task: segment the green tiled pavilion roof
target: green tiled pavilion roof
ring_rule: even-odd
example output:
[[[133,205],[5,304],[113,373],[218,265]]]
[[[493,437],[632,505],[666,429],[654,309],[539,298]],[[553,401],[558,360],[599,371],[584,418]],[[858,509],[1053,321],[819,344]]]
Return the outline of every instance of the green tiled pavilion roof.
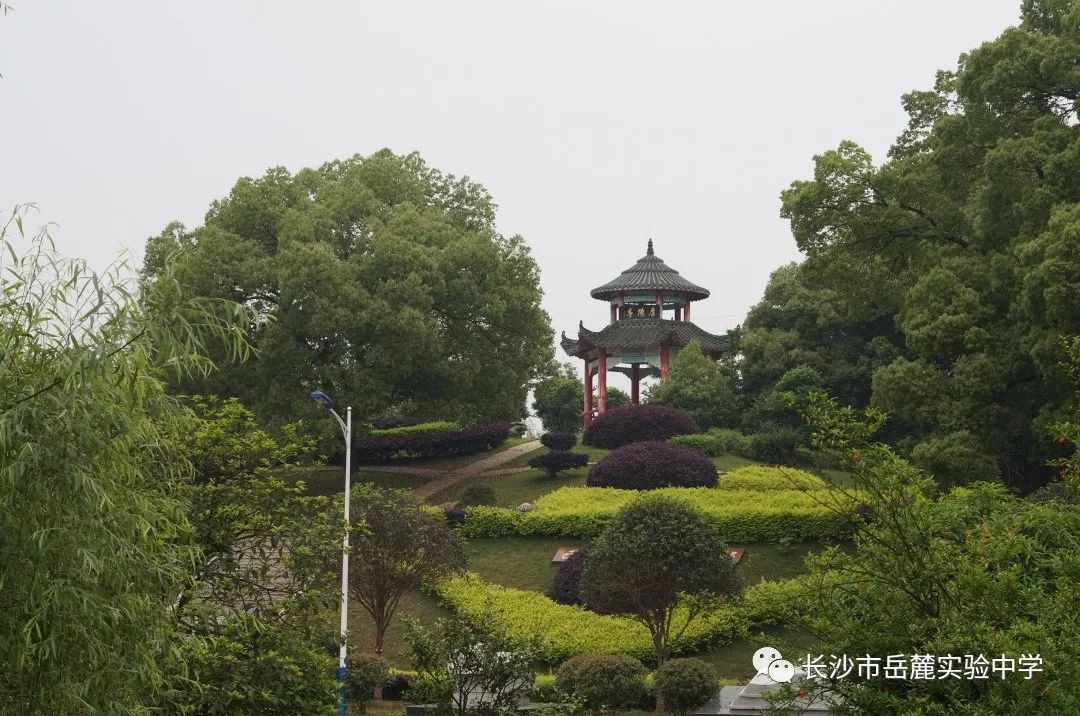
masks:
[[[707,332],[690,322],[659,319],[627,319],[612,323],[599,331],[592,331],[579,324],[578,340],[568,338],[563,331],[561,345],[568,355],[582,357],[599,347],[611,350],[644,350],[664,344],[683,346],[696,339],[706,354],[717,356],[724,350],[725,338]]]
[[[591,291],[591,296],[596,299],[609,300],[617,296],[622,292],[629,292],[637,290],[674,292],[686,294],[689,300],[698,300],[706,298],[710,295],[709,290],[694,284],[684,278],[676,271],[668,266],[658,257],[654,255],[651,238],[648,243],[647,254],[613,280]]]

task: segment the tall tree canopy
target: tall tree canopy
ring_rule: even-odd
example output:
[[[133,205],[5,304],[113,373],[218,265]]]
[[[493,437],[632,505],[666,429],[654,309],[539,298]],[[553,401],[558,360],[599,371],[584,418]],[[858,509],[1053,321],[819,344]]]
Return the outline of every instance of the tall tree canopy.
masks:
[[[1038,474],[1049,447],[1044,426],[1059,418],[1066,385],[1061,373],[1062,337],[1080,333],[1080,131],[1077,112],[1080,93],[1080,4],[1066,0],[1025,0],[1021,23],[962,57],[955,71],[939,71],[933,90],[912,92],[902,99],[911,121],[882,164],[876,165],[865,150],[849,141],[816,157],[812,179],[794,182],[783,194],[783,210],[806,262],[774,273],[763,301],[748,315],[741,342],[745,383],[753,401],[790,368],[805,364],[821,372],[824,386],[846,402],[880,406],[892,416],[889,437],[906,453],[934,472],[965,470],[949,464],[952,454],[985,477],[987,464],[1013,484]]]
[[[392,409],[466,419],[516,418],[523,415],[527,385],[552,359],[550,320],[540,306],[539,272],[521,236],[505,237],[495,230],[495,204],[482,185],[432,169],[416,154],[401,156],[384,149],[366,158],[359,156],[294,173],[275,167],[259,179],[241,178],[226,198],[213,202],[202,226],[192,231],[175,222],[147,242],[144,275],[155,277],[174,253],[178,280],[200,296],[227,298],[254,309],[259,317],[249,328],[259,358],[244,365],[230,365],[209,378],[181,385],[182,390],[239,397],[264,418],[297,417],[309,391],[318,387],[350,401],[365,416]]]

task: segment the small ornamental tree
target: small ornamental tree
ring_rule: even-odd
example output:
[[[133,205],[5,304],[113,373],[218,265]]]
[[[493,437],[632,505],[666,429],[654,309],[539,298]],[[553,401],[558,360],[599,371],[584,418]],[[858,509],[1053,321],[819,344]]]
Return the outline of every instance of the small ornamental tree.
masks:
[[[613,487],[627,489],[653,489],[670,486],[689,487],[714,487],[717,483],[717,468],[706,454],[697,449],[669,442],[657,441],[643,441],[629,444],[616,449],[604,457],[590,469],[586,483],[589,487]]]
[[[547,377],[536,384],[534,392],[533,408],[543,424],[545,430],[554,432],[575,431],[581,427],[583,406],[583,392],[582,379],[577,376],[573,366],[564,363],[560,368],[558,374]]]
[[[577,439],[577,434],[570,432],[561,433],[555,432],[550,432],[543,434],[540,438],[541,444],[553,451],[566,451],[570,450],[576,445]]]
[[[715,526],[690,507],[680,501],[655,495],[645,495],[621,510],[591,548],[581,576],[581,595],[586,606],[599,613],[624,615],[643,624],[651,633],[657,664],[661,666],[670,653],[672,644],[685,633],[689,626],[715,610],[728,597],[739,591],[739,580],[722,536]]]
[[[463,545],[443,516],[432,512],[410,499],[407,492],[363,486],[353,491],[351,513],[349,596],[363,607],[373,619],[375,627],[375,653],[382,653],[386,631],[404,593],[464,567],[466,561]]]
[[[410,621],[406,636],[419,682],[426,683],[427,697],[434,699],[438,713],[462,716],[476,712],[477,708],[495,713],[512,712],[522,697],[526,696],[533,687],[534,677],[535,645],[512,642],[504,636],[457,618],[449,620],[437,620],[432,628],[426,628],[416,621]],[[490,624],[493,616],[489,612],[480,623]]]
[[[588,554],[588,548],[580,548],[557,567],[554,577],[552,587],[548,594],[552,600],[562,604],[571,604],[576,605],[581,603],[580,584],[581,576]]]
[[[553,451],[528,460],[528,465],[533,468],[545,470],[550,478],[554,479],[560,472],[571,469],[585,467],[588,463],[588,454],[566,451]]]
[[[640,404],[611,408],[596,417],[583,435],[583,444],[606,448],[614,448],[634,442],[646,440],[666,440],[676,435],[701,433],[697,424],[689,414],[675,408],[661,405]]]
[[[732,428],[738,425],[744,402],[736,390],[736,373],[734,365],[730,361],[718,362],[705,355],[697,341],[693,341],[680,351],[672,364],[668,377],[651,389],[648,396],[650,404],[663,404],[678,408],[690,414],[702,429],[717,428]]]

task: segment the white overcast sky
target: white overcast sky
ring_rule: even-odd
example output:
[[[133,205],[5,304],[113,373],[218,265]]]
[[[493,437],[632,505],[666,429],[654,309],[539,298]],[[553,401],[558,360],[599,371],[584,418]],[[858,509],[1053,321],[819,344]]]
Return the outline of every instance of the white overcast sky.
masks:
[[[101,268],[125,248],[140,255],[144,240],[175,218],[196,227],[211,201],[226,194],[236,180],[281,165],[293,170],[386,147],[401,153],[418,150],[432,166],[484,183],[499,205],[499,230],[525,236],[542,270],[545,304],[557,331],[575,333],[579,317],[595,329],[607,322],[607,307],[588,297],[589,289],[611,279],[643,254],[650,234],[660,256],[689,279],[712,290],[712,298],[695,305],[694,320],[714,333],[735,326],[759,299],[771,270],[800,256],[779,213],[779,191],[811,171],[812,156],[852,138],[880,159],[905,123],[900,94],[931,86],[936,69],[954,67],[958,56],[1018,21],[1019,0],[775,0],[771,2],[478,2],[335,2],[7,0],[13,10],[0,21],[0,205],[37,201],[40,220],[56,221],[59,250]]]

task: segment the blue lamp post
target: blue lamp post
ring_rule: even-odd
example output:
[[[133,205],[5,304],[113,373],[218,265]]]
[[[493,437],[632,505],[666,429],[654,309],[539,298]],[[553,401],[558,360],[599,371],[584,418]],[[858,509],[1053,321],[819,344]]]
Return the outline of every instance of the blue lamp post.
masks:
[[[339,683],[339,716],[346,716],[345,679],[346,674],[347,636],[347,597],[349,565],[348,560],[350,512],[352,407],[346,408],[346,418],[344,422],[334,409],[334,401],[322,391],[314,391],[308,396],[328,411],[336,420],[342,431],[346,447],[345,459],[344,506],[345,531],[343,538],[341,590],[340,636],[339,661],[337,675]]]

